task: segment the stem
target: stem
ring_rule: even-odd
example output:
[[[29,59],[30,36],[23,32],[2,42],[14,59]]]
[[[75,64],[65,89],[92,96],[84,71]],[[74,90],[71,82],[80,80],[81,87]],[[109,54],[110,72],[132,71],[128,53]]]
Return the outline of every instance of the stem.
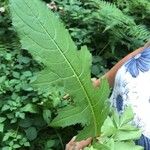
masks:
[[[58,136],[62,149],[63,150],[64,148],[64,146],[61,136],[55,128],[56,135]]]

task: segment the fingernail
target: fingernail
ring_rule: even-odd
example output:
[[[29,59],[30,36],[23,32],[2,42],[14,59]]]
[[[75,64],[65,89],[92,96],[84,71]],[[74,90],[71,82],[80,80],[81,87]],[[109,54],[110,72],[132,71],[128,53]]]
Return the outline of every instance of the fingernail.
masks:
[[[71,139],[74,141],[75,140],[77,136],[75,136]]]

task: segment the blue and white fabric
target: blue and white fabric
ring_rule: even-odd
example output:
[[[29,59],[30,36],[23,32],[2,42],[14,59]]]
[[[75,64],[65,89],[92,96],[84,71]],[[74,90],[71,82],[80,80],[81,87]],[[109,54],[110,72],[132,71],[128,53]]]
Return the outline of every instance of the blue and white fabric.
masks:
[[[130,59],[123,65],[121,67],[118,71],[116,75],[114,87],[110,100],[113,107],[115,107],[119,113],[122,113],[126,107],[130,105],[132,107],[134,114],[134,119],[133,121],[137,127],[138,127],[142,130],[142,134],[141,139],[135,142],[139,145],[140,145],[144,146],[145,150],[150,150],[150,46],[149,48],[145,48],[142,52],[138,54],[134,57]]]

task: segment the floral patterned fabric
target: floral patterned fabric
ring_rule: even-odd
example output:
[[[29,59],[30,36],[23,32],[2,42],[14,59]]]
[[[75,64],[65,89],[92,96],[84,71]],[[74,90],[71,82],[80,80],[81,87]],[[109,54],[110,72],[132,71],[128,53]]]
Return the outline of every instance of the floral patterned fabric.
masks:
[[[134,113],[134,119],[133,121],[137,127],[141,128],[143,133],[140,139],[141,140],[136,141],[137,144],[144,146],[145,150],[150,150],[150,116],[149,118],[150,112],[150,46],[149,48],[145,48],[142,52],[138,54],[134,57],[127,61],[118,71],[116,75],[114,87],[110,100],[113,107],[115,107],[118,112],[121,113],[124,111],[125,107],[129,106],[129,104],[132,108]]]

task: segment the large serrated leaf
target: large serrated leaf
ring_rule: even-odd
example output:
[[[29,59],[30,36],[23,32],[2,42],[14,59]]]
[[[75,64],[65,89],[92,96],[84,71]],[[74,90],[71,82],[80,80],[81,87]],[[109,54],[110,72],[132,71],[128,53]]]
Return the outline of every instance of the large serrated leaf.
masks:
[[[29,50],[29,51],[36,59],[45,64],[45,69],[39,73],[37,80],[34,84],[34,86],[42,88],[50,88],[52,84],[56,84],[58,82],[62,82],[66,92],[70,94],[73,98],[74,104],[68,106],[60,111],[59,114],[53,121],[50,125],[53,126],[61,126],[63,127],[79,123],[86,125],[86,126],[80,134],[80,138],[85,138],[89,136],[100,136],[100,129],[107,115],[108,107],[106,103],[109,93],[109,88],[108,84],[106,80],[102,80],[101,87],[99,88],[93,88],[91,81],[90,71],[91,63],[91,55],[85,46],[79,51],[78,51],[68,32],[60,21],[46,6],[46,5],[39,0],[10,0],[11,3],[10,8],[12,15],[13,21],[13,25],[15,26],[21,40],[22,47]]]

